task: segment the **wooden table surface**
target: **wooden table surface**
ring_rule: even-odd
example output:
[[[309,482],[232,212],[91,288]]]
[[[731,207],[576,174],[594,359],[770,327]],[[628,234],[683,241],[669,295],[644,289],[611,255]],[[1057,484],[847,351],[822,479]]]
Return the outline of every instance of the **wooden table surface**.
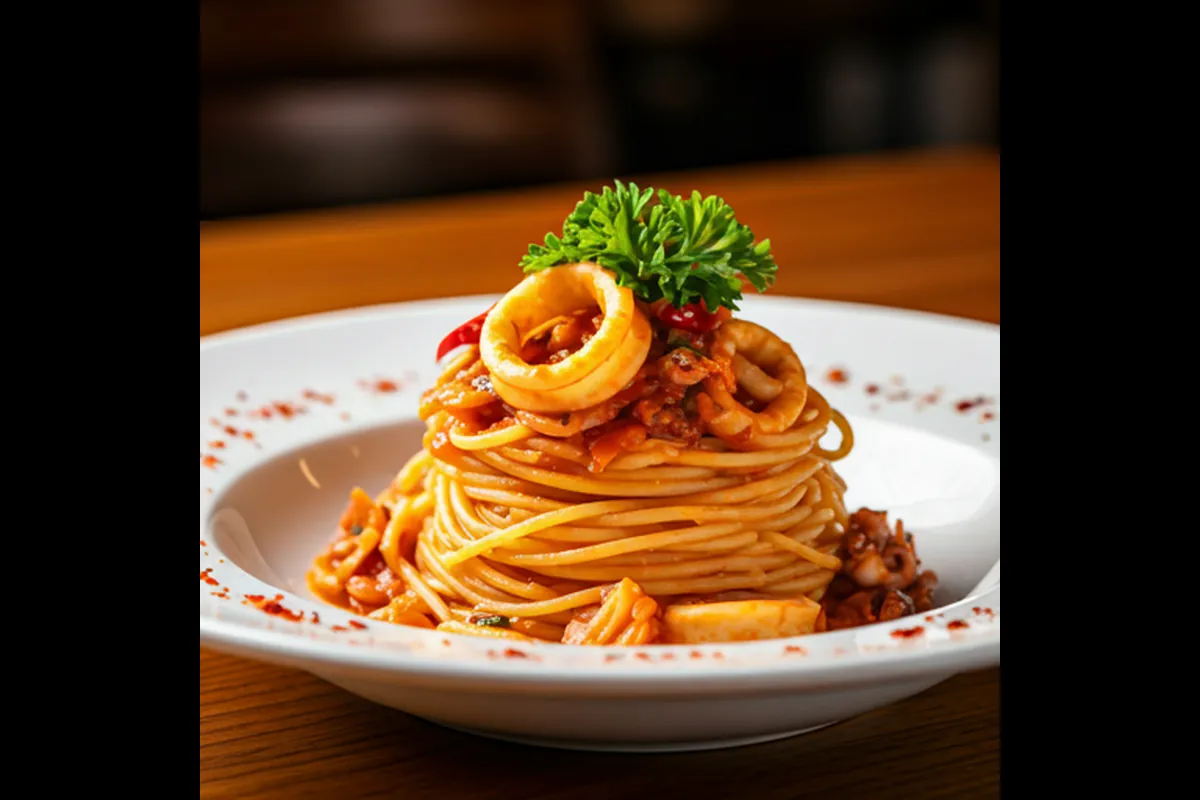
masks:
[[[200,648],[200,796],[249,797],[602,798],[626,795],[735,798],[850,797],[999,797],[999,668],[959,675],[913,698],[808,735],[757,746],[694,754],[642,756],[560,752],[500,743],[453,732],[360,699],[306,674],[216,653]],[[639,183],[723,196],[759,237],[770,237],[780,270],[772,293],[863,302],[932,311],[999,323],[1000,306],[999,158],[995,153],[959,150],[801,163],[783,163],[651,177]],[[279,318],[359,305],[471,293],[506,292],[520,277],[516,262],[530,242],[556,230],[586,186],[554,187],[200,226],[200,335]]]

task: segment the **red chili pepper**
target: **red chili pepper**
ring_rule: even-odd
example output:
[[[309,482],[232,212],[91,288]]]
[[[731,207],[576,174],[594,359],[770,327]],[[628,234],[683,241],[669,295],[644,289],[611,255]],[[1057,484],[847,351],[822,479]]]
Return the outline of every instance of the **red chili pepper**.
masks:
[[[659,320],[669,327],[696,333],[705,333],[710,331],[722,322],[730,318],[731,314],[728,308],[722,306],[714,313],[709,312],[705,304],[701,302],[688,304],[681,308],[677,308],[665,302],[658,308],[656,314]]]
[[[436,354],[436,360],[440,361],[449,352],[462,345],[477,344],[480,340],[480,335],[483,323],[495,304],[488,310],[458,327],[443,339],[439,345]]]

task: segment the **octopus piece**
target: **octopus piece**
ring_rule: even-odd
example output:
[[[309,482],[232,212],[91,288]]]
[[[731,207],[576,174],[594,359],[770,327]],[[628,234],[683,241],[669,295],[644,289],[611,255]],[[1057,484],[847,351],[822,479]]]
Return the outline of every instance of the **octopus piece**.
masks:
[[[886,621],[930,610],[934,607],[933,593],[937,585],[937,574],[930,570],[920,571],[912,536],[905,532],[902,521],[897,521],[894,532],[885,513],[862,508],[852,514],[842,543],[844,569],[830,584],[822,601],[826,614],[827,629],[833,630]]]

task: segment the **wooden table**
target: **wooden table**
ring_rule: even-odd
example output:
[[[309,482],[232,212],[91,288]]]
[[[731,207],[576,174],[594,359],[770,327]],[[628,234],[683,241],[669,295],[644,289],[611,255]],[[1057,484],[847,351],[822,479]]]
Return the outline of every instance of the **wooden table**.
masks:
[[[961,675],[908,700],[809,735],[764,745],[698,754],[631,756],[562,752],[510,745],[449,731],[365,701],[301,672],[245,661],[200,648],[200,793],[202,797],[305,796],[439,798],[607,798],[625,796],[787,798],[805,796],[999,797],[999,668]],[[839,299],[919,309],[999,322],[1000,290],[999,157],[984,151],[944,151],[807,163],[784,163],[652,177],[639,183],[722,195],[759,236],[770,237],[780,270],[773,294]],[[558,229],[585,186],[560,186],[204,226],[200,238],[200,334],[342,307],[467,293],[504,292],[520,277],[515,263],[529,242]]]

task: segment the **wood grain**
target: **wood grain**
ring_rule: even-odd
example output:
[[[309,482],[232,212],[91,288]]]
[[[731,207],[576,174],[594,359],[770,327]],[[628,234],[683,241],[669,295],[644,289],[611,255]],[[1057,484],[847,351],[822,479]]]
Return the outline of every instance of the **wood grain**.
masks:
[[[648,756],[586,754],[526,748],[460,734],[364,701],[306,674],[200,649],[200,797],[607,798],[625,796],[747,798],[846,797],[999,798],[999,668],[960,675],[911,699],[805,736],[763,745],[709,753]],[[998,322],[1000,301],[999,158],[992,152],[952,151],[797,164],[773,164],[649,178],[656,186],[721,194],[760,235],[771,237],[781,270],[773,294],[799,295],[913,308]],[[514,262],[530,241],[557,227],[584,187],[573,185],[269,219],[203,225],[200,234],[200,335],[299,314],[380,302],[505,291],[519,276]]]

